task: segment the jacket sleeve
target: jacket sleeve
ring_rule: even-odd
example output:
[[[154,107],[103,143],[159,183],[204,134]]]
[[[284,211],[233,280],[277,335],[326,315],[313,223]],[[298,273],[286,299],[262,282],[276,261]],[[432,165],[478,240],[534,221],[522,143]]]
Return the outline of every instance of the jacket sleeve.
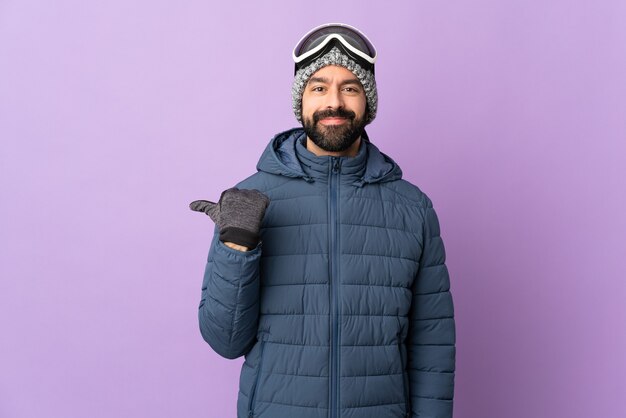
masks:
[[[430,418],[452,418],[455,370],[456,338],[453,301],[450,291],[450,283],[448,271],[445,262],[445,249],[440,233],[440,225],[431,200],[427,197],[427,204],[424,210],[423,246],[418,273],[412,287],[413,297],[409,320],[409,330],[407,338],[409,384],[411,401],[411,417]]]
[[[234,359],[247,353],[253,346],[257,332],[259,304],[261,244],[249,251],[243,252],[230,248],[219,240],[219,232],[216,226],[208,256],[204,274],[198,315],[200,331],[204,339],[217,354],[229,359]]]

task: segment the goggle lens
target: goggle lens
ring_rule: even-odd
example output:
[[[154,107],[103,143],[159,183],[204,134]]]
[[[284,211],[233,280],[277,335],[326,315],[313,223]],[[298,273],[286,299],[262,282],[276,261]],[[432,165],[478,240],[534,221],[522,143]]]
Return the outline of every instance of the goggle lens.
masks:
[[[361,33],[343,26],[331,26],[315,30],[303,39],[295,48],[295,54],[297,57],[313,49],[325,41],[328,36],[334,34],[339,34],[353,47],[357,49],[372,58],[376,57],[376,51],[374,47],[365,36]]]

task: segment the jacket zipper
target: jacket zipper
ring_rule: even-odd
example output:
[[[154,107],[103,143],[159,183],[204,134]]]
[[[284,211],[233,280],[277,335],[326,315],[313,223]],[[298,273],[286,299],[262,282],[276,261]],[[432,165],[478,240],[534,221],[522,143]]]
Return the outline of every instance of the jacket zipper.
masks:
[[[341,160],[336,157],[331,157],[331,169],[329,187],[329,197],[330,211],[329,215],[330,237],[329,277],[331,288],[331,304],[332,308],[331,313],[332,317],[331,326],[331,377],[330,400],[330,418],[339,418],[339,363],[340,359],[339,344],[339,290],[339,233],[338,220],[339,180]]]
[[[411,412],[410,401],[410,397],[408,383],[408,379],[405,362],[403,357],[402,348],[401,331],[397,333],[397,337],[398,351],[400,356],[402,367],[402,376],[404,393],[405,405],[405,416],[406,418],[410,417]]]
[[[258,370],[255,379],[254,384],[251,391],[248,408],[248,417],[254,417],[255,396],[257,392],[258,383],[260,378],[263,363],[264,355],[263,355],[265,343],[265,336],[263,335],[260,343],[259,362]]]

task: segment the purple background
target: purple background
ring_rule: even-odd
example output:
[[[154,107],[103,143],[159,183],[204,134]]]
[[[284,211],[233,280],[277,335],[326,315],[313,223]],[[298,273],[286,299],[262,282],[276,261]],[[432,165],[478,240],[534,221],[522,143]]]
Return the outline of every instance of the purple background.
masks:
[[[438,211],[447,253],[457,320],[456,418],[623,418],[626,389],[625,217],[626,189],[626,3],[622,1],[507,1],[301,2],[30,1],[4,0],[0,4],[0,416],[4,418],[234,417],[241,359],[230,361],[217,356],[202,339],[196,322],[202,277],[213,225],[207,217],[187,209],[191,199],[216,199],[224,189],[253,173],[260,154],[273,134],[298,125],[291,111],[292,47],[309,28],[328,21],[343,21],[361,28],[380,50],[377,73],[380,102],[378,117],[368,129],[372,141],[401,165],[407,178],[431,196]]]

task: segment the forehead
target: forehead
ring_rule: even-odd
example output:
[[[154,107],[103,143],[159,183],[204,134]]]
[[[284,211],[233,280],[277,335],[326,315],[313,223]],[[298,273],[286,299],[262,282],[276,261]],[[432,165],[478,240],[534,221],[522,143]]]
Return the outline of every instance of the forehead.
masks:
[[[349,70],[344,67],[335,65],[328,65],[318,70],[313,74],[309,80],[309,82],[313,80],[316,81],[320,81],[320,79],[325,79],[328,83],[338,82],[342,82],[348,80],[354,80],[360,83],[357,77]]]

